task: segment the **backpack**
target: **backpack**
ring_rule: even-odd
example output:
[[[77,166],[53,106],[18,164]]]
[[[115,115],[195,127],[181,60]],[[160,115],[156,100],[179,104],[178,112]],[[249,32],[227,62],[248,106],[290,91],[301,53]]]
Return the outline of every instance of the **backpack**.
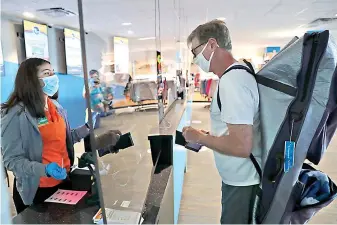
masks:
[[[225,73],[235,69],[241,69],[245,70],[254,76],[258,85],[260,100],[260,113],[262,148],[262,163],[261,168],[251,153],[250,158],[261,178],[260,188],[257,193],[252,217],[255,224],[282,224],[299,223],[303,224],[309,221],[315,213],[332,202],[337,196],[337,187],[327,175],[304,163],[306,159],[317,165],[320,161],[337,127],[337,46],[333,39],[328,31],[306,33],[302,38],[294,39],[256,74],[250,64],[246,61],[247,66],[237,65],[228,69]],[[217,102],[221,111],[221,105],[218,89]]]

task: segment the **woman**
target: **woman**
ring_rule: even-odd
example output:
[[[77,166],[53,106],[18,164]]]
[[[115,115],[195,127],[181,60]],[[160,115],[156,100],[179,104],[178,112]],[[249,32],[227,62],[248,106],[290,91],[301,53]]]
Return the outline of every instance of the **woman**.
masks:
[[[66,115],[65,110],[55,100],[48,98],[55,94],[58,90],[59,81],[57,76],[53,74],[53,71],[49,62],[45,60],[37,58],[31,58],[21,63],[17,73],[14,90],[11,94],[8,101],[2,106],[1,141],[1,149],[5,166],[8,170],[12,171],[15,177],[13,188],[13,198],[17,212],[19,213],[32,204],[37,204],[42,202],[53,194],[58,189],[64,187],[67,182],[64,182],[71,167],[74,161],[74,149],[73,144],[78,142],[89,134],[89,130],[87,124],[75,130],[71,130]]]

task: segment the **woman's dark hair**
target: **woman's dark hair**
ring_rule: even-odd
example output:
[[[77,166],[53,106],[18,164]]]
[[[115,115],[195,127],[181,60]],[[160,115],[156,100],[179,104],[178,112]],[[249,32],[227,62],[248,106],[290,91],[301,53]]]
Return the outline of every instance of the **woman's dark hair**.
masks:
[[[45,117],[45,109],[44,111],[45,102],[44,95],[42,89],[41,84],[38,77],[38,67],[44,64],[49,64],[51,63],[43,59],[37,58],[30,58],[21,63],[17,72],[15,83],[14,90],[11,94],[7,102],[3,104],[2,109],[4,109],[6,113],[12,108],[20,102],[22,102],[32,116],[36,118]]]

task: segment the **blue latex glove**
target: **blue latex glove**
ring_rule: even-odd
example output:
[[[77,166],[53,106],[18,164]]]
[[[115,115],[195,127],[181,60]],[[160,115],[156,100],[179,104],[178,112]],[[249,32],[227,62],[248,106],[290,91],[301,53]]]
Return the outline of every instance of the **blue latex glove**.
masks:
[[[65,168],[61,168],[57,163],[54,162],[49,164],[46,167],[46,172],[47,176],[49,176],[57,180],[62,180],[66,179],[67,175],[66,169]]]

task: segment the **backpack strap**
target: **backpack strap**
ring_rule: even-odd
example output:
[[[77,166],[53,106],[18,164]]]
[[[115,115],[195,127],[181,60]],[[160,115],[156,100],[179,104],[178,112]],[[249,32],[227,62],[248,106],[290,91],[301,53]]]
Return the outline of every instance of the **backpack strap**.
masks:
[[[225,71],[224,74],[225,74],[232,70],[237,70],[239,69],[244,70],[251,74],[255,77],[256,77],[254,71],[254,70],[251,64],[245,60],[244,61],[248,67],[241,65],[237,65],[233,66]],[[261,180],[262,178],[262,172],[261,168],[253,154],[251,152],[250,156],[249,156],[256,170],[260,177]],[[220,80],[219,78],[219,82],[217,94],[217,103],[220,110],[221,113],[222,106],[220,98],[220,92],[219,94],[220,86]]]
[[[255,77],[256,77],[254,71],[255,70],[252,70],[245,66],[241,65],[237,65],[233,66],[226,70],[223,75],[224,75],[230,71],[233,70],[244,70],[251,74]],[[218,88],[217,95],[217,100],[218,106],[221,112],[222,103],[221,105],[220,96],[219,89],[221,88]],[[218,87],[220,84],[221,77],[219,80],[219,84]],[[249,62],[250,66],[252,65]]]

